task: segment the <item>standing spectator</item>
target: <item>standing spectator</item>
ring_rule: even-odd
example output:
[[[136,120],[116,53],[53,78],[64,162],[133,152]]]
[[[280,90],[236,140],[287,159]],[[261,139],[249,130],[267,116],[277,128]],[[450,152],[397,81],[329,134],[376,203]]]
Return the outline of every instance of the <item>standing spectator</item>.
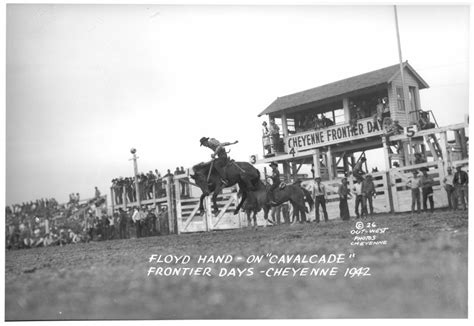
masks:
[[[120,239],[127,239],[128,237],[128,232],[127,228],[128,222],[128,216],[126,212],[121,208],[119,208],[119,235]]]
[[[411,189],[411,197],[412,201],[411,206],[411,212],[412,216],[414,214],[415,206],[416,205],[418,215],[420,212],[420,178],[418,177],[418,173],[417,169],[412,171],[413,175],[408,181],[407,184]]]
[[[325,221],[326,222],[328,222],[328,214],[326,208],[326,190],[325,185],[321,183],[321,177],[317,176],[315,179],[316,182],[313,184],[312,189],[315,205],[315,222],[318,223],[320,222],[319,207],[320,205],[322,208]]]
[[[364,209],[363,211],[362,197],[362,188],[360,183],[356,180],[354,182],[353,190],[356,197],[355,198],[355,209],[356,219],[360,218],[359,207],[361,207],[362,208],[361,211],[363,217]]]
[[[122,177],[119,177],[121,178],[116,179],[113,187],[115,196],[116,203],[119,205],[123,204],[123,197],[124,181]]]
[[[95,197],[96,199],[100,197],[101,194],[97,186],[95,188]]]
[[[423,203],[423,211],[427,212],[427,200],[429,200],[431,213],[432,212],[434,211],[433,189],[432,187],[434,183],[433,178],[429,175],[426,173],[430,170],[426,167],[423,167],[419,169],[422,171],[422,175],[420,179],[420,185],[422,189]]]
[[[382,99],[378,98],[377,100],[378,102],[376,106],[376,112],[374,116],[373,123],[375,124],[379,123],[377,124],[381,127],[383,123],[383,118],[384,106],[382,102]]]
[[[364,180],[363,180],[361,185],[362,199],[362,213],[365,213],[366,218],[368,214],[367,204],[368,204],[370,211],[370,215],[372,216],[374,211],[373,206],[373,197],[376,195],[374,181],[373,183],[372,177],[369,173]]]
[[[269,131],[271,140],[271,144],[273,153],[277,152],[278,151],[279,143],[279,139],[280,135],[279,132],[279,128],[277,124],[275,123],[275,119],[273,118],[270,119]]]
[[[148,212],[147,218],[149,223],[149,235],[155,236],[156,234],[157,236],[157,230],[156,226],[157,218],[155,213],[154,212],[153,208],[150,208]]]
[[[350,215],[347,202],[348,198],[352,198],[352,196],[349,189],[348,190],[347,182],[347,178],[342,178],[342,183],[339,187],[338,192],[340,200],[339,206],[340,212],[340,216],[342,220],[348,220],[350,219]]]
[[[136,237],[139,238],[143,237],[144,231],[143,229],[145,221],[146,215],[144,215],[141,207],[136,207],[132,217],[133,222],[135,222],[136,228]]]
[[[265,150],[267,150],[266,156],[267,155],[271,154],[271,143],[270,134],[269,130],[267,126],[267,122],[265,120],[262,124],[262,132],[263,146]]]
[[[456,168],[456,172],[454,176],[454,181],[453,181],[456,193],[458,200],[460,200],[461,208],[461,209],[466,210],[467,210],[468,200],[468,176],[467,172],[463,171],[461,166],[457,166]]]
[[[155,181],[155,194],[157,198],[163,197],[162,196],[163,189],[162,184],[162,179],[161,175],[158,170],[159,169],[155,169],[156,178]]]
[[[107,215],[108,214],[102,213],[102,215],[100,219],[101,227],[102,225],[102,230],[101,234],[102,236],[102,240],[108,240],[109,236],[109,219]]]
[[[382,115],[383,123],[381,124],[385,125],[386,124],[385,120],[390,119],[391,113],[390,114],[390,109],[388,97],[384,97],[382,100],[383,106],[383,110]]]
[[[146,185],[146,178],[144,174],[142,173],[141,173],[137,176],[138,180],[140,197],[142,200],[146,200],[147,199],[145,191]]]
[[[457,208],[457,198],[454,186],[454,176],[452,172],[452,168],[448,166],[447,170],[447,174],[445,178],[443,180],[444,187],[446,191],[447,195],[449,209],[453,209],[456,210]]]
[[[109,221],[109,232],[108,239],[110,240],[115,238],[115,232],[116,234],[115,227],[115,222],[117,218],[117,213],[114,213],[108,217]]]

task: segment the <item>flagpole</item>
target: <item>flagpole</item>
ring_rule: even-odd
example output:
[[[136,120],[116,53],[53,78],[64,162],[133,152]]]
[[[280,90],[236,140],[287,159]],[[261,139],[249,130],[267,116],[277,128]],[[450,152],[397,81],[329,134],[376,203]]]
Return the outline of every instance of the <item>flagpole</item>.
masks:
[[[405,115],[406,113],[407,124],[409,123],[408,106],[405,100],[406,99],[405,92],[405,84],[403,67],[403,63],[401,45],[399,29],[398,20],[397,10],[397,6],[395,4],[394,6],[395,20],[396,28],[396,32],[398,45],[399,61],[400,69],[402,84],[403,91],[402,94],[405,107]]]
[[[398,20],[397,10],[397,6],[395,4],[394,6],[395,22],[398,47],[399,60],[400,70],[402,85],[402,96],[405,109],[406,125],[407,127],[410,123],[409,115],[408,110],[408,103],[406,102],[405,89],[405,81],[404,76],[403,63],[401,45],[399,29]],[[410,148],[411,146],[411,137],[410,139]],[[410,152],[410,149],[408,149],[408,152]]]

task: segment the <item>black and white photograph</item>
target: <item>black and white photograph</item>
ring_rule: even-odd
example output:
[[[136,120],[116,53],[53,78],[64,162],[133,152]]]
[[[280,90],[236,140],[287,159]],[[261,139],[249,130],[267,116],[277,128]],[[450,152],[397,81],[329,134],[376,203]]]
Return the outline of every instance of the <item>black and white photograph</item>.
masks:
[[[85,321],[303,319],[468,319],[468,240],[470,13],[470,4],[405,3],[357,4],[180,4],[6,3],[5,8],[5,118],[4,321]]]

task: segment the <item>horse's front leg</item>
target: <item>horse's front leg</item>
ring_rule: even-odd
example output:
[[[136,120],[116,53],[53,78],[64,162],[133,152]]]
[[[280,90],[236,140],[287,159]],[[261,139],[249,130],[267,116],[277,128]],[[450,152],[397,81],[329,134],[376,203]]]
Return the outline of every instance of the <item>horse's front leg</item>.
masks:
[[[246,191],[242,191],[242,194],[240,202],[236,208],[234,212],[234,215],[237,215],[243,204],[247,197],[247,193]]]
[[[212,196],[213,212],[214,215],[217,216],[219,211],[218,208],[217,201],[217,197],[220,193],[222,189],[222,186],[219,185],[214,191]]]
[[[268,226],[270,224],[274,224],[268,219],[268,215],[270,210],[270,206],[265,206],[264,208],[264,212],[265,226]]]
[[[247,210],[246,212],[247,216],[247,223],[248,221],[247,226],[250,227],[251,225],[251,210]]]
[[[200,200],[200,204],[199,209],[200,215],[203,215],[205,212],[203,205],[204,198],[209,194],[203,193],[202,195],[201,193]]]

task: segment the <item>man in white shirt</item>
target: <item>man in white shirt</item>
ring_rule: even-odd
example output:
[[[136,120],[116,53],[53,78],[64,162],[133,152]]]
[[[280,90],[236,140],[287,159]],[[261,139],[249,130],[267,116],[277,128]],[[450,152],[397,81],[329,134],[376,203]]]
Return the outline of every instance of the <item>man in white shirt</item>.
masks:
[[[136,207],[132,216],[132,220],[135,222],[136,228],[136,237],[138,238],[142,237],[142,232],[144,221],[146,216],[144,214],[141,209],[141,207]]]
[[[419,215],[421,206],[420,197],[420,179],[418,176],[418,170],[414,170],[412,171],[413,175],[408,181],[406,185],[411,188],[412,202],[411,207],[411,211],[412,215],[413,215],[415,207],[415,203],[417,207],[417,212]]]
[[[448,173],[444,179],[443,180],[444,187],[447,193],[447,194],[449,209],[453,209],[456,210],[457,208],[457,198],[454,186],[454,175],[452,172],[452,168],[448,166],[447,170],[447,174]]]
[[[315,203],[316,223],[320,223],[319,210],[319,209],[320,204],[323,210],[323,211],[325,222],[328,222],[328,216],[326,208],[326,190],[324,184],[321,183],[321,178],[316,176],[315,181],[317,181],[313,184],[312,189],[313,194]]]
[[[355,198],[355,208],[356,218],[357,220],[360,216],[359,209],[360,205],[361,207],[362,208],[362,190],[361,185],[358,180],[354,180],[354,185],[353,190],[356,197]],[[361,210],[362,215],[364,212],[364,210],[362,209]]]

